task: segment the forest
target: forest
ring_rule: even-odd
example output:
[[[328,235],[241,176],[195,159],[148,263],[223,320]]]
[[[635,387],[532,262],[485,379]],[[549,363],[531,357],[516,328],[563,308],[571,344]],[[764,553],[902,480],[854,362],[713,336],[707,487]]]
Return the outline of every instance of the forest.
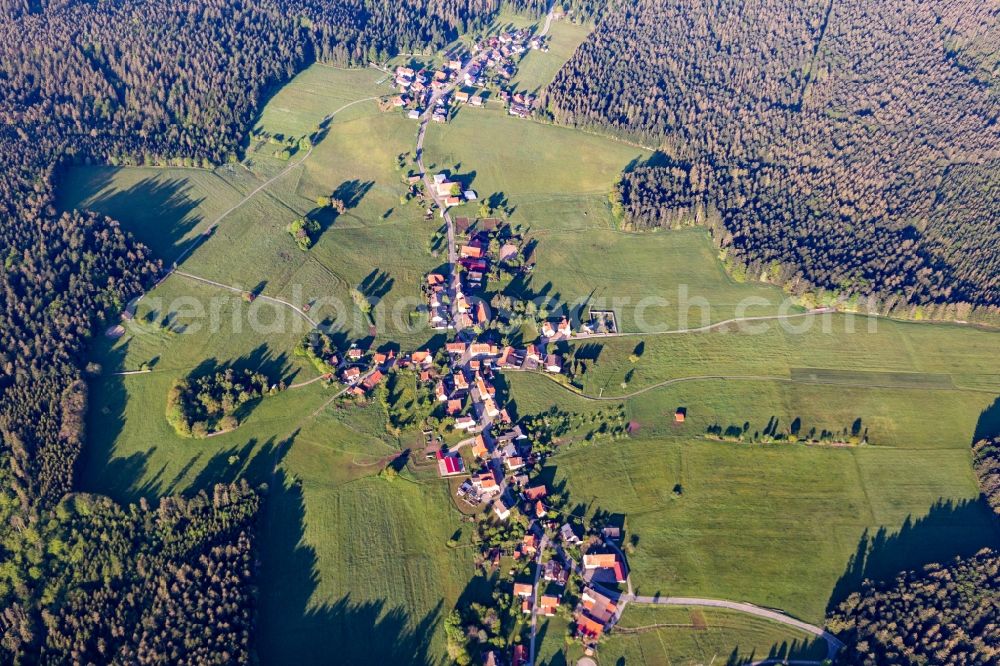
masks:
[[[853,594],[838,607],[828,622],[828,627],[848,642],[839,659],[844,664],[888,664],[989,665],[1000,661],[1000,633],[996,629],[1000,620],[1000,603],[997,599],[997,590],[1000,586],[1000,557],[992,551],[985,550],[970,558],[961,559],[942,565],[930,565],[920,572],[907,572],[886,586],[866,582],[861,591]]]
[[[950,318],[964,318],[976,307],[996,317],[1000,299],[1000,98],[997,94],[1000,22],[992,5],[971,0],[912,3],[901,0],[846,0],[834,3],[799,0],[746,0],[724,3],[678,0],[642,0],[611,10],[545,91],[544,102],[555,121],[601,131],[657,149],[650,159],[627,170],[615,194],[625,227],[639,230],[695,222],[708,225],[736,277],[772,281],[798,294],[821,289],[845,296],[877,296],[884,311],[899,306],[948,304]]]
[[[74,470],[84,442],[89,379],[103,370],[86,358],[93,333],[113,324],[128,302],[153,284],[163,271],[160,261],[109,218],[82,212],[58,213],[53,196],[62,169],[70,163],[212,166],[237,158],[244,136],[266,98],[299,70],[318,59],[336,65],[358,65],[404,50],[436,49],[465,30],[483,26],[499,8],[497,0],[406,0],[402,2],[289,0],[252,2],[136,0],[0,0],[0,262],[0,328],[4,333],[0,365],[0,663],[244,663],[252,660],[252,529],[264,489],[218,486],[211,496],[164,498],[156,509],[144,503],[122,507],[105,498],[74,494]]]

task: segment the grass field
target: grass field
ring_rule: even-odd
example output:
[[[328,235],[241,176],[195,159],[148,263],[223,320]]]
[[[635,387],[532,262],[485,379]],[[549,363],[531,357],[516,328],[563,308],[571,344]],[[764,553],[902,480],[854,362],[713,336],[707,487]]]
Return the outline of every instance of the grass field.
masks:
[[[618,663],[665,664],[671,666],[691,666],[715,663],[738,663],[769,658],[784,658],[819,661],[826,657],[826,642],[811,635],[767,620],[725,610],[676,607],[656,607],[631,605],[625,612],[619,624],[620,629],[602,644],[599,655],[602,663]]]
[[[528,51],[518,64],[518,70],[510,84],[516,89],[538,92],[550,83],[560,69],[592,31],[593,26],[588,24],[576,24],[566,20],[551,22],[548,38],[549,52]]]
[[[710,323],[736,317],[777,314],[784,298],[780,290],[763,285],[739,284],[726,275],[704,229],[686,229],[668,233],[625,234],[615,230],[607,197],[623,168],[633,160],[643,159],[644,151],[611,140],[559,127],[523,121],[506,115],[499,109],[466,109],[445,127],[430,127],[424,152],[438,166],[465,175],[482,198],[495,197],[513,209],[510,220],[527,228],[537,244],[533,254],[537,265],[526,284],[518,284],[511,292],[523,298],[545,299],[575,312],[586,307],[615,310],[621,331],[669,330],[701,323],[702,303],[708,303]],[[476,215],[471,204],[458,214]]]
[[[181,253],[183,249],[208,228],[216,218],[242,198],[241,190],[214,172],[196,169],[89,166],[69,169],[61,184],[58,204],[62,209],[82,208],[100,212],[117,220],[168,265]]]
[[[572,129],[535,123],[511,117],[497,103],[481,109],[465,108],[448,124],[429,126],[425,142],[425,159],[429,169],[449,169],[468,179],[482,198],[496,194],[506,199],[514,209],[510,221],[534,228],[572,230],[613,227],[607,196],[622,169],[632,161],[643,159],[648,152],[606,138],[581,133]],[[469,215],[476,213],[472,206],[466,206]]]
[[[303,71],[274,95],[265,106],[254,125],[254,129],[291,137],[298,137],[311,134],[328,114],[352,102],[382,94],[390,94],[391,88],[387,85],[379,87],[377,83],[385,78],[384,72],[371,68],[349,70],[317,64]]]
[[[980,501],[967,450],[881,449],[877,447],[837,449],[641,439],[615,444],[574,447],[553,459],[555,485],[565,484],[573,505],[626,515],[626,531],[639,540],[629,560],[637,593],[722,598],[779,608],[808,621],[821,623],[828,601],[859,582],[861,574],[876,577],[1000,543],[1000,536],[988,508]],[[860,549],[873,549],[867,561],[852,564],[852,556]],[[678,483],[683,489],[679,497],[673,491]]]
[[[322,663],[350,643],[356,647],[348,662],[435,661],[444,650],[440,621],[461,594],[473,594],[471,548],[446,546],[461,525],[446,483],[401,478],[392,484],[374,476],[400,448],[399,440],[386,434],[381,406],[321,409],[334,392],[316,383],[261,400],[236,430],[207,440],[178,438],[164,418],[166,394],[173,381],[198,368],[231,365],[262,369],[274,378],[298,383],[315,377],[317,371],[290,352],[310,326],[290,309],[258,300],[250,307],[235,293],[173,275],[139,301],[135,326],[120,340],[97,339],[92,354],[104,371],[92,384],[88,442],[79,471],[79,487],[127,501],[201,489],[240,477],[270,486],[261,543],[265,576],[261,577],[260,652],[266,663],[277,663],[294,651],[297,658]],[[410,349],[426,342],[427,332],[389,331],[394,305],[417,297],[424,272],[441,264],[425,247],[438,222],[424,223],[418,209],[399,207],[404,188],[395,158],[411,148],[415,126],[395,114],[380,115],[374,103],[363,101],[335,118],[309,158],[233,209],[182,263],[182,271],[301,304],[324,298],[351,305],[350,288],[373,281],[378,340],[393,340]],[[111,214],[169,263],[245,196],[305,156],[298,154],[285,164],[272,158],[266,145],[251,151],[248,167],[218,170],[77,168],[70,171],[61,194],[64,207],[83,206]],[[260,125],[271,132],[302,134],[326,114],[351,101],[382,93],[373,70],[347,71],[313,67],[276,95],[262,113]],[[349,212],[330,222],[310,252],[300,252],[283,227],[312,208],[314,197],[334,192],[349,202]],[[368,335],[368,320],[348,307],[341,324],[350,339]],[[312,317],[342,321],[334,305],[316,302]],[[152,371],[124,377],[113,372],[138,370],[145,363]],[[355,641],[362,632],[373,640]]]
[[[733,327],[692,334],[595,339],[579,343],[596,346],[588,353],[599,356],[582,378],[587,394],[621,395],[631,393],[673,378],[707,375],[758,375],[790,377],[794,368],[798,379],[844,386],[908,385],[925,389],[941,388],[942,375],[950,375],[953,386],[999,393],[1000,358],[995,353],[998,333],[968,327],[875,320],[848,315],[827,314],[783,322],[757,322],[742,330]],[[641,342],[639,358],[634,364],[629,359]],[[904,383],[902,373],[918,373]],[[631,371],[627,388],[619,386]]]

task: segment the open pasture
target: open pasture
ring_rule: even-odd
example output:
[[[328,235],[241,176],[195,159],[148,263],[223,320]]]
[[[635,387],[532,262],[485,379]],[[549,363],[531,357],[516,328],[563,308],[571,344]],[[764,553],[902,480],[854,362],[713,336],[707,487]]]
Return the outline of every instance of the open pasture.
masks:
[[[1000,536],[988,507],[980,501],[967,450],[844,449],[751,445],[714,442],[642,439],[611,444],[576,447],[552,459],[555,485],[565,484],[573,504],[588,512],[600,509],[625,516],[627,536],[636,538],[635,552],[629,556],[633,586],[644,595],[697,596],[745,601],[780,609],[810,622],[821,622],[828,604],[855,588],[863,576],[877,578],[1000,543]]]
[[[599,656],[602,662],[615,664],[622,658],[628,664],[665,664],[671,666],[693,666],[712,663],[736,664],[768,658],[821,661],[826,655],[826,643],[810,634],[764,619],[723,609],[649,606],[631,605],[626,609],[619,624],[619,631],[609,637],[601,647]]]

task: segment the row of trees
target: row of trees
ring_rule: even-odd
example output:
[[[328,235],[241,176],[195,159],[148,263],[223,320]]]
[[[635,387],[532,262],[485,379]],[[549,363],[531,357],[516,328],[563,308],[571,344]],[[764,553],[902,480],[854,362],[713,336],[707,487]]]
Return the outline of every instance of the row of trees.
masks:
[[[652,159],[626,171],[615,197],[628,226],[646,228],[697,222],[709,224],[731,263],[751,279],[766,278],[792,287],[901,298],[908,303],[965,303],[975,306],[1000,306],[1000,199],[997,195],[1000,175],[1000,98],[996,94],[996,21],[991,9],[976,1],[910,3],[903,0],[847,0],[830,4],[790,0],[764,0],[716,3],[675,0],[644,0],[615,6],[548,87],[543,101],[557,121],[603,131],[661,149]]]

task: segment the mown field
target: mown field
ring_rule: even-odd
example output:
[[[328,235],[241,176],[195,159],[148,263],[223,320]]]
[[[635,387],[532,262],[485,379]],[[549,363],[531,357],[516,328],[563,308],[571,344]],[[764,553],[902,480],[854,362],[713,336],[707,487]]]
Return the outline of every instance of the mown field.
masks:
[[[622,630],[609,637],[601,648],[601,663],[625,663],[666,664],[672,666],[691,666],[714,663],[736,664],[769,658],[820,661],[826,657],[826,643],[809,634],[763,619],[722,609],[642,606],[632,605],[625,611],[619,624]]]
[[[952,389],[978,389],[1000,393],[1000,358],[996,354],[998,333],[956,325],[929,325],[839,314],[823,314],[784,320],[747,323],[742,327],[734,325],[706,332],[580,340],[597,359],[580,378],[587,394],[625,395],[674,378],[710,375],[741,376],[772,376],[792,378],[793,370],[797,380],[841,386],[911,387],[922,390],[942,389],[949,375]]]
[[[473,594],[471,548],[446,546],[461,525],[446,485],[432,479],[401,478],[392,484],[374,476],[400,449],[400,442],[386,433],[382,407],[325,407],[335,391],[315,382],[259,401],[236,430],[204,441],[177,437],[164,417],[168,389],[178,377],[219,367],[249,367],[296,385],[317,377],[315,369],[291,351],[310,326],[290,308],[258,299],[250,306],[236,293],[174,274],[142,299],[125,337],[96,339],[91,358],[102,365],[102,375],[93,381],[88,443],[79,470],[80,487],[125,501],[196,490],[240,477],[270,486],[261,546],[266,575],[261,577],[260,650],[266,664],[282,662],[294,648],[296,659],[321,663],[350,643],[354,662],[435,661],[445,651],[440,621],[462,593]],[[411,148],[415,126],[394,114],[382,114],[367,97],[384,93],[374,70],[348,71],[313,67],[280,91],[262,113],[259,125],[271,132],[297,134],[309,130],[320,118],[353,100],[364,100],[335,117],[308,159],[300,152],[285,163],[271,157],[271,145],[252,146],[246,165],[215,170],[80,167],[70,170],[61,193],[63,207],[85,206],[113,215],[169,263],[194,244],[180,268],[187,273],[301,304],[312,303],[311,317],[339,322],[348,340],[369,336],[369,320],[351,303],[350,290],[361,285],[373,302],[378,342],[393,340],[407,350],[427,342],[427,331],[390,331],[394,313],[406,325],[424,273],[440,264],[427,242],[440,222],[424,223],[419,210],[399,206],[404,187],[396,158]],[[324,232],[309,253],[298,249],[283,227],[313,209],[315,196],[332,193],[349,203],[346,215],[323,217]],[[151,371],[125,376],[114,374],[146,367]],[[218,221],[214,234],[201,235]],[[284,174],[255,193],[276,174]]]

